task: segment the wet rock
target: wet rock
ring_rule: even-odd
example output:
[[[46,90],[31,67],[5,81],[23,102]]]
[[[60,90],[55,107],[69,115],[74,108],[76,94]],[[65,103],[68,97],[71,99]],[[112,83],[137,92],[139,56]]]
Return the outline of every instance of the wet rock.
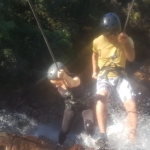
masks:
[[[44,141],[39,138],[31,136],[20,136],[12,134],[6,134],[0,133],[0,150],[54,150],[54,144],[52,142]]]
[[[91,148],[86,148],[81,145],[76,144],[74,145],[70,148],[68,149],[71,150],[95,150]]]
[[[84,150],[84,149],[81,145],[77,145],[77,144],[73,146],[68,150]]]
[[[39,114],[41,115],[45,114],[45,109],[46,108],[42,107],[38,109]]]
[[[31,104],[32,107],[36,109],[40,108],[40,105],[38,103],[34,102],[35,103]]]
[[[48,117],[47,115],[40,115],[39,118],[39,122],[43,123],[47,123],[49,118]]]
[[[39,136],[39,138],[32,136],[21,136],[13,134],[8,134],[0,133],[0,150],[56,150],[56,145],[49,139],[43,136]],[[76,144],[71,147],[64,146],[66,147],[61,148],[61,150],[93,150],[95,149],[91,149],[85,148],[81,145]]]
[[[27,114],[31,114],[33,108],[30,106],[25,106],[25,111]]]
[[[34,109],[32,112],[32,116],[38,116],[39,114],[39,112],[38,111]]]
[[[49,119],[55,119],[59,118],[59,116],[55,114],[49,114]]]

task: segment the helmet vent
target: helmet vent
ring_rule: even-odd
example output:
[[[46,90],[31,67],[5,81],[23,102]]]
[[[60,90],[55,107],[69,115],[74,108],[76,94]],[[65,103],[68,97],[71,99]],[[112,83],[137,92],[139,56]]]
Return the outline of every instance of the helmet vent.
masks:
[[[120,33],[121,29],[121,25],[119,17],[114,13],[107,13],[107,15],[106,13],[102,19],[101,18],[100,25],[101,29],[103,34],[108,33],[113,33],[114,32],[114,28],[116,33]]]

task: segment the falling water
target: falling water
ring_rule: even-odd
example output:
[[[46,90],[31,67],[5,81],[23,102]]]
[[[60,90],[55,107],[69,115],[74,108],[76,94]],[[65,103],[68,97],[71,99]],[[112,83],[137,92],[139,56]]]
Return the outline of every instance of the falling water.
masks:
[[[132,142],[128,140],[129,133],[128,129],[126,127],[126,114],[124,110],[122,109],[117,109],[121,106],[117,106],[120,104],[116,104],[116,107],[111,107],[112,105],[111,103],[108,107],[109,111],[109,116],[107,129],[107,133],[109,141],[109,149],[112,150],[150,150],[150,143],[149,145],[150,137],[150,116],[145,114],[140,114],[139,113],[138,118],[137,137],[135,142]],[[91,137],[86,135],[87,134],[83,132],[78,135],[77,136],[77,141],[81,141],[79,143],[89,147],[92,148],[96,149],[96,145],[95,144],[97,140],[100,136],[100,133],[98,127],[96,127],[94,136]],[[146,104],[149,105],[149,103]]]
[[[110,150],[150,150],[150,143],[149,145],[150,137],[150,116],[143,113],[138,115],[138,117],[137,138],[135,142],[130,142],[128,139],[129,133],[127,128],[126,127],[126,113],[122,106],[122,103],[116,102],[118,103],[109,103],[108,107],[109,113],[107,131],[109,142],[109,146]],[[98,128],[97,125],[95,129],[95,133],[92,137],[87,135],[83,130],[83,125],[81,128],[81,124],[78,123],[72,130],[69,134],[65,142],[66,145],[80,144],[84,145],[86,147],[93,148],[96,150],[96,146],[95,144],[97,140],[100,136],[100,133]],[[55,142],[57,142],[58,138],[58,136],[61,126],[61,121],[56,120],[52,120],[51,124],[43,125],[38,125],[38,126],[33,135],[37,136],[42,135],[46,136],[47,137]],[[149,105],[148,100],[147,99],[146,105],[148,106]]]
[[[33,119],[31,119],[24,114],[14,113],[9,112],[5,110],[0,110],[0,132],[10,133],[14,133],[23,135],[28,134],[34,129],[37,124]]]
[[[131,143],[128,139],[128,130],[125,125],[126,123],[126,119],[125,121],[126,114],[124,110],[123,109],[119,109],[120,106],[116,105],[117,106],[112,107],[112,103],[109,109],[109,117],[107,129],[110,150],[150,150],[150,143],[149,145],[150,137],[150,116],[145,114],[139,114],[138,120],[137,135],[137,139],[135,142]],[[28,134],[33,135],[38,137],[38,136],[42,135],[46,137],[55,142],[57,142],[58,138],[58,136],[61,126],[61,120],[52,120],[51,123],[47,124],[40,124],[38,123],[34,120],[28,117],[24,114],[12,113],[8,112],[5,110],[1,110],[0,113],[0,132],[13,133],[24,135],[24,134]],[[91,148],[95,148],[95,143],[96,141],[100,136],[98,127],[95,128],[95,134],[91,137],[86,134],[83,130],[83,126],[82,125],[78,123],[72,130],[68,136],[65,142],[68,145],[72,145],[76,143],[81,144],[87,147]],[[145,105],[149,105],[148,100]],[[114,109],[114,107],[116,108],[118,109]]]
[[[131,143],[128,139],[128,131],[125,126],[125,121],[123,118],[116,115],[114,119],[115,121],[114,123],[110,125],[108,124],[107,132],[109,141],[109,144],[110,150],[150,150],[150,143],[149,145],[150,137],[150,117],[145,115],[143,115],[139,116],[139,124],[137,130],[137,137],[136,142]],[[98,127],[96,127],[95,135],[93,137],[87,136],[84,132],[77,135],[77,138],[80,139],[81,143],[82,144],[92,148],[96,146],[95,143],[96,141],[100,136]]]

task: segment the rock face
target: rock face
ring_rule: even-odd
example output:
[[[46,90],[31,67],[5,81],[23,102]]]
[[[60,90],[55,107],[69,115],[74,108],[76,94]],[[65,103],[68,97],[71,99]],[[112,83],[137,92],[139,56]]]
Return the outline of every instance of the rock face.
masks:
[[[31,136],[20,136],[12,134],[5,134],[1,133],[0,136],[0,150],[54,150],[54,145],[53,143],[49,141],[45,141],[35,137]]]
[[[30,136],[21,136],[13,134],[8,134],[0,133],[0,150],[56,150],[54,143],[48,139],[44,137],[36,138],[38,137]],[[82,147],[84,146],[78,145],[74,145],[71,147],[63,147],[59,150],[84,150],[86,149]],[[86,150],[88,150],[87,147]],[[93,149],[88,149],[91,150]]]

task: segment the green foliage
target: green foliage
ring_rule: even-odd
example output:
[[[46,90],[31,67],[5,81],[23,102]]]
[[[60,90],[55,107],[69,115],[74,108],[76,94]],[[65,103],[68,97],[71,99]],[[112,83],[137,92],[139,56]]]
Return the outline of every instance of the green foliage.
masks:
[[[70,37],[70,33],[65,30],[56,30],[56,31],[49,34],[48,36],[51,40],[52,38],[51,43],[52,43],[51,46],[53,50],[56,57],[56,58],[60,58],[61,60],[59,61],[63,61],[68,58],[72,56],[73,52],[72,43],[71,45]],[[62,56],[62,58],[59,57]]]
[[[149,9],[150,5],[150,1],[146,0],[139,0],[135,2],[132,13],[131,19],[131,23],[132,23],[134,27],[137,27],[144,30],[150,27],[150,22],[149,18],[150,14]]]
[[[130,18],[130,26],[132,30],[132,34],[134,38],[135,44],[137,45],[136,49],[137,53],[137,55],[136,59],[140,61],[141,61],[147,58],[149,54],[150,38],[150,20],[149,18],[150,14],[149,10],[150,6],[150,1],[148,0],[136,0],[134,4]]]
[[[13,21],[5,21],[3,17],[1,15],[0,20],[0,38],[8,39],[9,37],[9,33],[10,35],[9,31],[13,29],[15,25]]]
[[[106,13],[110,12],[114,12],[118,14],[121,19],[123,26],[126,19],[128,10],[127,5],[130,0],[97,0],[93,1],[89,0],[31,0],[33,4],[51,48],[57,61],[65,61],[69,59],[75,58],[78,53],[83,48],[92,41],[95,37],[99,35],[99,22],[101,17]],[[0,71],[3,72],[0,76],[3,82],[3,83],[19,85],[21,86],[26,84],[36,78],[33,70],[46,70],[52,62],[51,56],[40,32],[27,0],[12,0],[14,1],[6,0],[4,1],[0,0]],[[137,0],[134,5],[132,12],[130,16],[130,21],[127,27],[127,32],[130,32],[136,44],[140,42],[148,47],[150,32],[150,23],[149,19],[150,13],[149,14],[150,0]],[[141,52],[141,50],[137,48],[137,52]],[[137,38],[142,35],[141,39]]]

